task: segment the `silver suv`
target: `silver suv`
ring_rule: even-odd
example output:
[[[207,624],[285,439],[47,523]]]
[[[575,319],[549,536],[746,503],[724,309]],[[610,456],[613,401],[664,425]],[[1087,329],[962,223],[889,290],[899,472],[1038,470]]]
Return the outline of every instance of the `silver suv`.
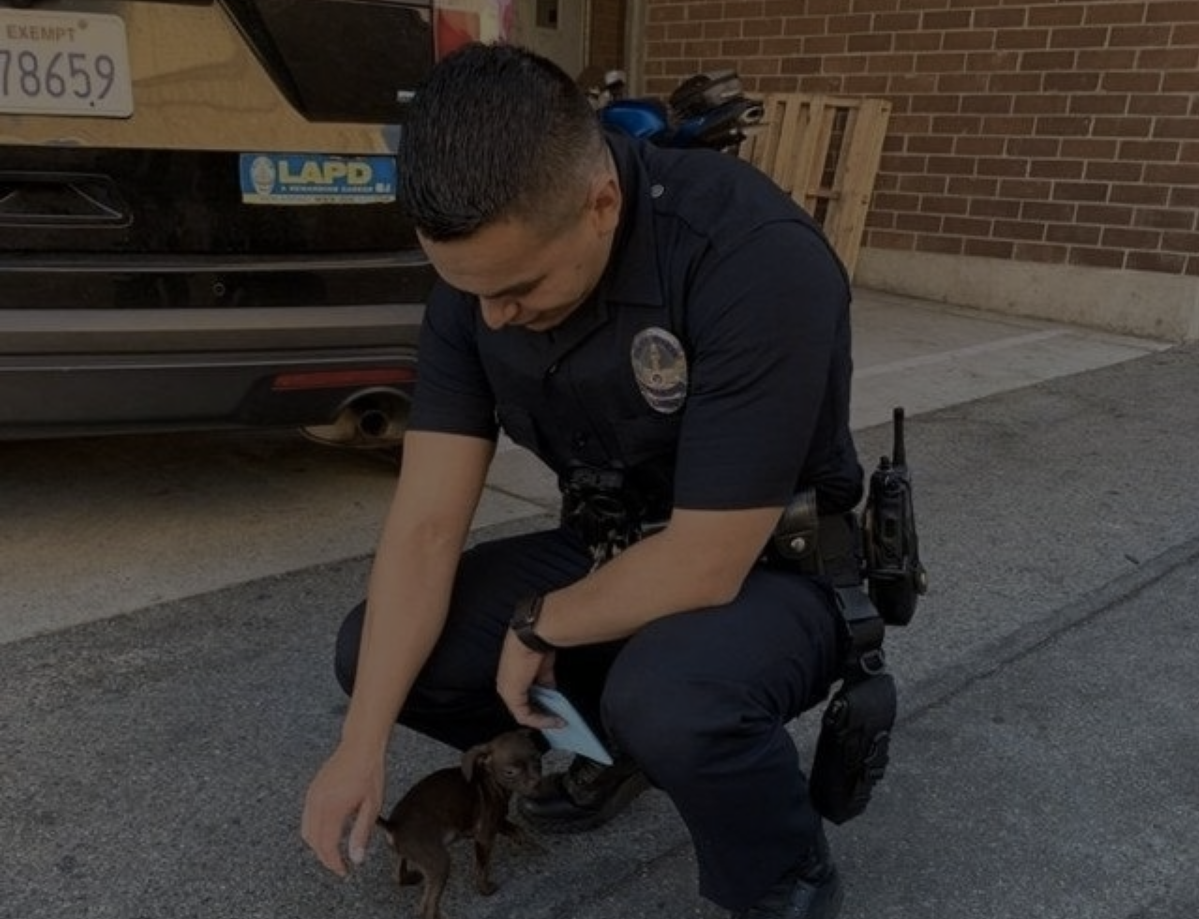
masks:
[[[128,0],[0,0],[0,440],[143,430],[285,425],[310,428],[330,440],[374,445],[400,439],[415,373],[417,329],[433,275],[395,198],[395,152],[405,100],[433,62],[431,3],[396,0]]]

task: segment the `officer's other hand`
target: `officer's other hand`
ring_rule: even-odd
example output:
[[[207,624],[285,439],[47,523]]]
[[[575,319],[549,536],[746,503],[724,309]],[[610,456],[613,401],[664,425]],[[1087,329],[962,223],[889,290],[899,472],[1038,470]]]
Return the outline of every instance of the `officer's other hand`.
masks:
[[[342,839],[348,825],[347,849],[350,861],[356,865],[364,861],[366,849],[377,815],[381,812],[384,782],[384,765],[382,757],[339,747],[318,771],[307,791],[301,826],[301,836],[324,866],[342,878],[349,872],[341,851]]]
[[[529,688],[534,682],[551,687],[555,684],[553,668],[555,657],[554,653],[542,654],[527,648],[510,630],[505,639],[498,666],[496,684],[498,693],[514,718],[520,725],[540,730],[560,728],[565,724],[559,717],[543,713],[532,705],[529,696]]]

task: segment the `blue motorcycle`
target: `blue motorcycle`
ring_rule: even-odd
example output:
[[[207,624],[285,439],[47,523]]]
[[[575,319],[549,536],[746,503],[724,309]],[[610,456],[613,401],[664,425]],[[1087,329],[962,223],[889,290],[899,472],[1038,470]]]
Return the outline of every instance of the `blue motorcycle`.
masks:
[[[738,73],[730,70],[696,75],[685,81],[671,93],[666,102],[651,97],[623,98],[624,76],[619,70],[608,73],[597,99],[600,120],[605,126],[663,147],[686,148],[706,148],[736,152],[745,137],[745,129],[760,123],[764,114],[763,102],[745,96]]]

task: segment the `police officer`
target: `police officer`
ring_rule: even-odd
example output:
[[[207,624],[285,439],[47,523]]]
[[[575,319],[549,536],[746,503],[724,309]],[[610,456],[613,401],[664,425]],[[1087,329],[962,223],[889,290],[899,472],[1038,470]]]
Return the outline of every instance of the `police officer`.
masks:
[[[618,753],[611,767],[579,758],[523,808],[526,819],[551,832],[602,824],[650,783],[668,795],[687,824],[697,853],[701,894],[742,917],[832,917],[839,911],[842,890],[786,724],[825,698],[843,657],[838,616],[827,583],[762,561],[781,511],[800,487],[813,487],[821,514],[845,513],[862,497],[862,475],[848,427],[850,367],[849,289],[842,267],[813,222],[756,169],[724,153],[664,150],[603,134],[585,97],[558,67],[518,47],[471,45],[438,64],[410,107],[399,159],[402,196],[441,281],[429,300],[420,342],[420,373],[395,500],[386,518],[365,602],[345,620],[337,645],[337,672],[352,697],[339,743],[308,789],[303,836],[326,866],[343,874],[342,833],[352,861],[360,860],[384,794],[385,752],[394,721],[463,749],[519,724],[540,728],[556,723],[529,703],[531,684],[556,684]],[[500,429],[559,474],[564,494],[562,527],[484,543],[462,553]]]

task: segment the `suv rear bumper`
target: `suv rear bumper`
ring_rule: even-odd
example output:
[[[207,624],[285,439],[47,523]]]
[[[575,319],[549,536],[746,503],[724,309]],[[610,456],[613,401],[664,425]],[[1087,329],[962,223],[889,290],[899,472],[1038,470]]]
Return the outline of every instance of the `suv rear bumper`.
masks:
[[[151,317],[143,310],[0,310],[0,440],[136,431],[255,426],[302,426],[331,424],[359,399],[386,404],[392,414],[405,408],[415,381],[417,338],[422,305],[402,305],[155,311]]]

